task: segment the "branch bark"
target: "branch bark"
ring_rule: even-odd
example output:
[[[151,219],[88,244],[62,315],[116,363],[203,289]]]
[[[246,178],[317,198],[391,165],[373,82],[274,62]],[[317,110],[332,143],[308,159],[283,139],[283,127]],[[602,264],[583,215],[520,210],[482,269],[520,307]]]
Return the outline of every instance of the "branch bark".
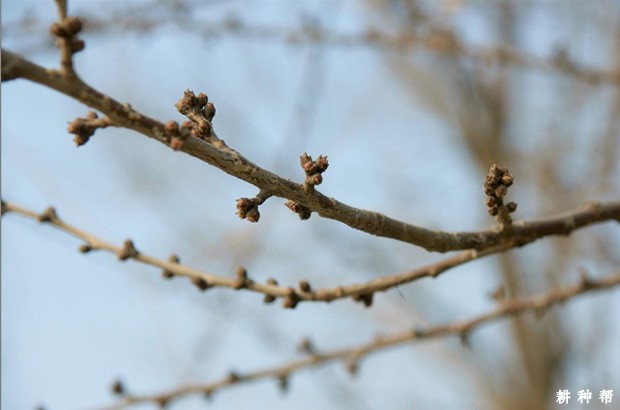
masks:
[[[568,216],[535,221],[515,221],[513,229],[508,232],[492,229],[476,232],[450,232],[431,230],[393,219],[381,213],[358,209],[326,196],[316,190],[305,190],[304,185],[281,177],[256,165],[227,145],[211,130],[216,144],[191,136],[184,140],[179,150],[208,163],[235,177],[254,185],[264,192],[293,201],[324,217],[341,222],[351,227],[377,236],[395,239],[438,252],[469,249],[481,250],[508,243],[515,244],[527,243],[543,236],[568,234],[573,230],[590,223],[614,219],[620,222],[620,202],[610,202],[604,205],[594,203],[586,205],[581,211]],[[64,76],[60,71],[41,67],[10,51],[2,49],[2,82],[22,78],[45,86],[67,95],[105,114],[113,125],[130,129],[169,146],[175,136],[168,131],[164,124],[136,111],[128,104],[123,104],[92,88],[76,76]]]

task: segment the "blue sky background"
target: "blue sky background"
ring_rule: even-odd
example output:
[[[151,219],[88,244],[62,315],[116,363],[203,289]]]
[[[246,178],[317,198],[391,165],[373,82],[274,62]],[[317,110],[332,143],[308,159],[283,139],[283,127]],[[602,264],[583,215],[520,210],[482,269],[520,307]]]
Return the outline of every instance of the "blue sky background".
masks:
[[[463,143],[449,106],[443,114],[432,108],[433,95],[412,93],[392,66],[400,58],[417,59],[422,67],[432,67],[433,57],[417,49],[402,55],[365,46],[295,45],[278,38],[263,41],[224,34],[205,38],[200,31],[233,15],[250,24],[293,29],[310,20],[335,32],[356,33],[375,26],[390,33],[398,6],[379,14],[371,3],[351,2],[214,1],[190,6],[191,13],[142,33],[115,25],[109,32],[84,34],[87,48],[74,59],[79,75],[92,86],[156,119],[183,121],[173,106],[186,88],[207,93],[218,110],[213,124],[219,136],[250,160],[285,177],[302,181],[299,154],[328,155],[331,165],[319,190],[350,205],[373,210],[426,227],[455,231],[480,229],[492,224],[483,206],[482,176]],[[182,279],[163,281],[155,269],[102,253],[78,254],[79,241],[64,233],[12,214],[2,218],[2,408],[31,409],[40,403],[51,409],[86,409],[112,403],[109,386],[117,376],[135,393],[154,393],[188,383],[207,382],[225,376],[230,370],[251,371],[297,358],[295,347],[303,337],[311,337],[320,348],[331,349],[367,342],[377,335],[422,325],[468,318],[494,307],[486,294],[501,284],[497,259],[483,259],[460,267],[435,280],[422,281],[376,296],[372,310],[345,300],[328,305],[303,303],[293,311],[265,304],[257,294],[215,289],[202,294]],[[255,281],[272,277],[292,286],[307,278],[316,288],[356,282],[411,269],[443,258],[392,240],[376,238],[315,215],[303,223],[274,197],[261,207],[261,222],[252,225],[235,216],[235,198],[255,196],[257,189],[201,162],[127,130],[102,129],[83,147],[75,148],[66,123],[87,113],[87,107],[41,86],[20,80],[2,84],[2,198],[42,212],[50,204],[69,222],[115,244],[132,237],[140,251],[163,258],[176,251],[186,264],[215,274],[233,276],[236,265],[245,266]],[[484,327],[473,335],[471,351],[461,347],[458,340],[431,341],[378,353],[363,361],[360,373],[353,381],[339,364],[294,374],[289,393],[282,396],[275,381],[260,381],[217,393],[209,408],[349,408],[353,409],[488,408],[484,398],[475,392],[489,375],[476,369],[493,362],[493,356],[511,356],[507,324],[503,322]],[[565,95],[571,78],[550,79],[552,74],[516,69],[512,80],[514,109],[506,132],[515,149],[515,166],[551,147],[568,163],[586,162],[590,138],[601,133],[618,86],[582,87],[583,101],[566,113],[556,96]],[[532,24],[522,26],[517,37],[522,50],[545,57],[572,35],[571,54],[593,67],[613,67],[605,38],[568,16],[581,15],[555,2],[542,2],[526,15]],[[45,67],[58,66],[58,52],[47,46],[47,27],[56,17],[53,1],[2,1],[2,46],[24,54]],[[602,379],[620,392],[618,349],[618,329],[601,340],[603,356],[592,358],[602,373],[586,377],[578,362],[569,370],[565,389],[584,385],[597,392]],[[474,45],[494,45],[493,8],[475,1],[448,16],[464,39]],[[173,12],[164,3],[109,1],[70,1],[71,14],[108,19],[116,13],[159,18]],[[592,334],[596,300],[617,324],[618,290],[574,301],[562,308]],[[510,194],[519,204],[518,218],[537,217],[541,199],[532,185],[516,183]],[[618,198],[620,176],[617,166],[610,186],[574,201]],[[582,16],[586,21],[618,17],[619,3],[610,1],[608,15],[596,4]],[[578,262],[600,275],[612,273],[613,263],[591,258]],[[514,251],[521,258],[544,259],[545,245]],[[593,227],[614,244],[620,242],[616,226]],[[178,403],[178,408],[204,408],[204,399],[193,397]],[[560,283],[573,283],[578,276],[577,264],[570,264]],[[26,15],[34,21],[33,29],[16,29]],[[535,261],[524,274],[537,275]],[[587,234],[578,233],[571,239],[587,241]],[[556,212],[574,208],[557,203]],[[560,137],[560,146],[546,143]]]

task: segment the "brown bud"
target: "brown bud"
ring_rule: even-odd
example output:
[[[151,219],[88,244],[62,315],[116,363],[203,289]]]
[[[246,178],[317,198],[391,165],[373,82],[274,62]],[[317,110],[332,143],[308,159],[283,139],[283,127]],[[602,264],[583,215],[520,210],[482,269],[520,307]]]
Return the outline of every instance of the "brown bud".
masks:
[[[319,172],[323,172],[328,168],[329,164],[327,156],[320,155],[315,162],[318,169],[316,170]]]
[[[174,136],[170,141],[170,147],[175,151],[177,151],[181,149],[183,145],[183,141],[181,138]]]
[[[258,210],[258,207],[255,206],[247,212],[246,219],[250,222],[254,223],[258,222],[260,218],[260,214]]]
[[[508,190],[506,186],[502,184],[501,184],[497,186],[494,192],[496,196],[501,198],[507,195]]]
[[[200,291],[205,291],[207,288],[208,290],[209,285],[207,281],[200,277],[193,277],[192,276],[191,281]]]
[[[62,24],[67,31],[72,35],[76,34],[82,30],[82,24],[81,20],[77,17],[73,16],[69,16],[62,21]]]
[[[513,183],[513,176],[510,174],[504,174],[501,179],[503,184],[507,187],[510,187]]]
[[[85,42],[81,39],[73,39],[73,41],[71,43],[71,51],[74,53],[80,52],[80,51],[84,50],[85,46]]]
[[[215,106],[210,102],[206,104],[206,106],[202,109],[203,114],[208,121],[212,121],[216,112]]]
[[[506,204],[506,207],[509,213],[512,213],[516,211],[517,207],[517,203],[513,202],[508,202],[510,203]]]
[[[56,37],[67,37],[69,33],[67,31],[60,23],[56,22],[54,22],[50,28],[50,33]]]
[[[124,386],[120,380],[115,380],[112,385],[112,393],[120,396],[125,395],[126,392]]]
[[[124,240],[123,249],[119,252],[118,256],[118,260],[125,261],[130,258],[136,257],[139,253],[130,239]]]
[[[499,177],[493,174],[487,174],[485,178],[485,186],[494,187],[496,186],[500,179]]]
[[[490,168],[490,173],[494,175],[499,176],[502,174],[501,167],[500,168],[497,164],[493,164]]]
[[[56,221],[59,219],[56,212],[55,208],[51,207],[48,207],[43,213],[37,216],[37,218],[39,222],[49,222]]]
[[[228,383],[235,383],[239,381],[240,381],[241,378],[236,372],[232,371],[228,373],[227,379]]]
[[[494,186],[490,186],[486,184],[484,184],[484,193],[488,196],[493,196],[494,194]]]
[[[196,104],[200,107],[205,107],[208,102],[208,96],[203,92],[201,92],[196,98]]]
[[[179,131],[179,126],[178,122],[171,120],[165,123],[165,131],[175,135],[178,135]]]
[[[79,248],[79,252],[83,253],[87,253],[91,251],[93,249],[91,245],[89,244],[81,244]]]
[[[305,280],[303,280],[299,282],[299,287],[302,292],[311,292],[311,285]]]

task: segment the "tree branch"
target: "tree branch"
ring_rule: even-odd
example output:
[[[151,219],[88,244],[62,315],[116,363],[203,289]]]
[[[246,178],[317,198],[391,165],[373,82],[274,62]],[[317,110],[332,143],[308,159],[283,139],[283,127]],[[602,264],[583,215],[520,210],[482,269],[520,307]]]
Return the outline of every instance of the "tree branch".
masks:
[[[552,306],[566,301],[577,296],[593,291],[611,288],[620,285],[620,271],[611,276],[600,279],[592,279],[583,274],[580,281],[574,285],[553,290],[548,293],[525,298],[499,302],[496,308],[486,313],[464,321],[460,321],[424,328],[416,328],[402,332],[379,337],[368,343],[341,349],[323,352],[318,351],[308,340],[302,342],[301,349],[307,356],[278,366],[247,373],[230,372],[228,376],[210,383],[190,385],[153,395],[129,395],[119,381],[115,383],[115,393],[122,395],[120,403],[106,408],[104,410],[117,410],[144,403],[153,403],[163,407],[172,401],[193,394],[201,394],[209,398],[216,392],[235,385],[263,379],[276,379],[281,388],[286,389],[288,385],[288,378],[294,373],[306,368],[316,367],[334,362],[342,362],[351,374],[356,374],[361,360],[376,352],[422,340],[436,339],[453,335],[459,336],[463,342],[467,342],[471,332],[484,324],[504,318],[519,315],[532,310],[539,317]]]
[[[378,236],[395,239],[422,247],[430,251],[445,252],[454,250],[473,249],[481,250],[505,243],[524,243],[543,236],[560,234],[564,235],[587,224],[611,219],[620,220],[620,201],[603,204],[592,203],[587,205],[579,212],[566,216],[537,221],[516,221],[510,233],[494,229],[476,232],[450,232],[430,230],[393,219],[380,213],[355,208],[323,195],[317,189],[305,190],[304,185],[283,178],[254,164],[236,151],[228,147],[211,129],[212,140],[208,141],[192,135],[187,136],[180,145],[175,148],[206,162],[233,176],[252,184],[268,194],[288,199],[296,204],[327,218],[339,221],[353,228]],[[163,124],[134,110],[129,104],[122,104],[90,87],[78,77],[63,76],[56,70],[47,70],[12,52],[2,49],[2,81],[23,78],[43,85],[70,96],[87,105],[104,113],[108,118],[109,125],[131,129],[155,140],[170,146],[179,137]]]
[[[180,264],[178,256],[174,255],[167,261],[149,255],[137,250],[132,241],[128,240],[121,246],[114,245],[66,222],[58,216],[53,207],[40,214],[12,203],[2,201],[2,215],[12,212],[40,222],[44,222],[86,242],[79,248],[82,253],[99,250],[114,254],[122,261],[130,259],[151,266],[162,269],[164,278],[171,278],[175,276],[187,277],[192,283],[202,291],[215,287],[227,288],[236,290],[243,289],[265,295],[265,303],[270,303],[280,298],[285,308],[294,308],[299,302],[330,302],[340,299],[350,298],[367,306],[371,305],[375,293],[380,292],[427,277],[436,277],[440,274],[470,261],[494,254],[503,252],[515,247],[524,245],[528,242],[511,242],[480,250],[467,250],[432,264],[401,273],[378,278],[361,283],[314,289],[307,280],[300,281],[297,287],[280,286],[275,279],[270,279],[264,284],[258,283],[248,277],[247,271],[243,268],[238,269],[235,278],[219,276]],[[564,218],[580,221],[585,225],[589,224],[587,218],[582,216],[583,211],[577,211]],[[555,225],[554,220],[543,220],[536,222],[543,230]]]

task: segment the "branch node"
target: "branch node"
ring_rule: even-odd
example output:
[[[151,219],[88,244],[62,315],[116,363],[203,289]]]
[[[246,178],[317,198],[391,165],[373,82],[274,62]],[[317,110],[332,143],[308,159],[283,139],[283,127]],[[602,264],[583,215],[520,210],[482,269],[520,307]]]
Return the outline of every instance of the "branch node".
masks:
[[[176,264],[180,263],[180,258],[177,254],[173,254],[169,256],[168,261],[168,262]],[[174,277],[175,275],[174,273],[168,270],[164,269],[162,272],[162,277],[165,279],[170,279]]]
[[[93,136],[97,129],[101,128],[102,129],[114,124],[110,118],[106,117],[99,119],[97,113],[93,111],[88,111],[86,118],[77,118],[68,125],[67,130],[70,134],[74,134],[75,136],[73,141],[77,146],[81,146],[87,143],[92,135]]]
[[[55,222],[59,221],[55,208],[51,207],[48,207],[45,211],[38,216],[37,219],[40,222]]]
[[[74,71],[72,58],[73,54],[83,50],[86,47],[84,41],[78,37],[78,33],[82,30],[82,22],[78,17],[72,16],[66,16],[66,6],[63,11],[59,9],[60,21],[53,23],[50,28],[50,32],[55,38],[55,43],[61,52],[61,74],[66,78],[75,78],[77,77]]]
[[[93,250],[93,248],[91,244],[88,243],[80,245],[78,249],[80,253],[87,253]]]
[[[308,208],[295,202],[295,201],[290,200],[284,204],[292,211],[298,214],[299,218],[302,220],[306,220],[310,218],[311,214],[312,211]]]
[[[124,241],[124,242],[122,250],[119,252],[117,256],[120,261],[125,261],[128,259],[133,258],[139,255],[139,253],[134,244],[132,240],[128,239]]]
[[[230,371],[227,376],[226,378],[226,382],[230,384],[234,384],[239,382],[240,380],[241,382],[241,376],[237,373],[234,371]]]
[[[210,286],[208,282],[204,279],[200,277],[192,277],[191,280],[192,284],[198,288],[199,290],[203,292],[207,290]]]
[[[170,401],[170,398],[168,397],[158,397],[160,398],[156,398],[155,401],[159,407],[161,409],[165,409],[168,405]]]
[[[232,286],[234,289],[238,290],[244,288],[246,288],[250,282],[250,280],[248,277],[247,270],[239,265],[236,270],[236,279]]]
[[[373,302],[373,296],[374,294],[375,293],[371,292],[369,293],[354,295],[353,294],[352,299],[357,302],[363,303],[366,308],[367,306],[367,308],[371,306]]]
[[[276,297],[272,295],[268,294],[265,294],[263,301],[265,304],[269,304],[273,303],[276,299]],[[272,278],[268,278],[266,282],[268,285],[277,286],[278,286],[278,283],[276,279]]]
[[[586,290],[592,288],[593,286],[593,282],[590,278],[588,273],[587,270],[586,270],[582,268],[580,271],[580,287],[582,290]]]
[[[299,296],[297,294],[294,289],[289,287],[288,289],[287,287],[287,294],[283,299],[282,307],[289,309],[294,309],[297,305],[300,300]]]
[[[181,149],[185,141],[189,136],[191,132],[183,132],[184,130],[187,131],[186,128],[182,128],[176,121],[170,120],[165,124],[164,129],[170,137],[169,141],[169,145],[175,152]]]

